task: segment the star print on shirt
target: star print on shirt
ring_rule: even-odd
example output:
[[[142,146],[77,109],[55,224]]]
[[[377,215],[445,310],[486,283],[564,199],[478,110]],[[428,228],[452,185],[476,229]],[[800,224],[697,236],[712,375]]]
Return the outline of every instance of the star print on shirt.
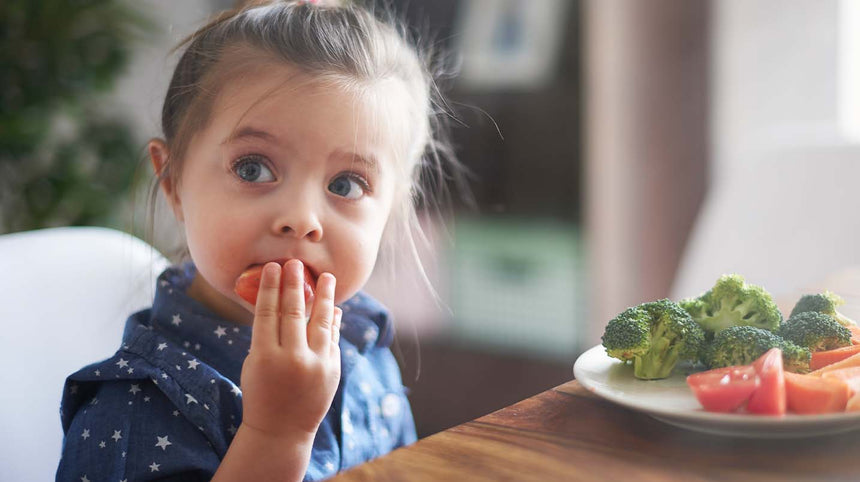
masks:
[[[105,448],[106,446],[106,445],[105,441],[100,441],[99,446],[101,448]]]
[[[92,467],[125,466],[127,472],[118,474],[131,480],[153,478],[165,466],[165,474],[180,473],[205,462],[210,477],[217,468],[218,459],[210,454],[222,454],[237,435],[240,426],[243,391],[238,383],[242,361],[250,349],[251,327],[238,328],[204,312],[196,312],[185,294],[188,282],[170,284],[177,296],[167,298],[165,289],[161,289],[161,304],[155,302],[152,309],[132,316],[127,323],[127,335],[114,358],[86,368],[67,382],[64,398],[66,404],[64,425],[68,434],[62,480],[80,480],[84,474],[95,473]],[[375,341],[385,329],[383,311],[368,318],[372,306],[344,322],[342,349],[346,358],[353,356],[342,378],[342,402],[332,405],[335,409],[320,427],[319,436],[325,443],[314,447],[306,476],[309,480],[318,480],[396,446],[410,443],[411,418],[396,373],[397,366],[388,362],[386,347]],[[133,409],[153,411],[144,431],[125,426],[128,413]],[[387,393],[394,393],[401,399],[400,415],[394,419],[382,418],[383,409],[394,404],[383,401]],[[105,368],[104,379],[93,374],[97,368]],[[99,394],[97,406],[90,407],[95,393]],[[87,426],[94,424],[93,420],[100,420],[94,432]],[[108,440],[114,440],[115,447],[107,451]],[[349,407],[346,421],[342,417],[344,407]],[[86,439],[81,435],[85,427],[90,431]],[[116,413],[116,418],[106,417],[106,413]],[[192,433],[195,426],[203,432]],[[77,383],[76,394],[70,387]],[[192,353],[207,361],[198,361]],[[159,455],[153,448],[163,448]],[[126,374],[133,366],[134,374]],[[106,443],[96,451],[101,441]]]
[[[90,480],[86,477],[88,476],[84,475],[81,478],[81,482],[90,482]]]
[[[182,321],[181,317],[179,314],[175,314],[172,318],[172,324],[176,326],[179,326]]]
[[[139,388],[139,384],[131,384],[131,388],[129,389],[129,393],[131,393],[134,395],[135,395],[142,390]]]
[[[90,437],[90,430],[88,429],[84,429],[81,436],[82,436],[83,439],[86,439]]]
[[[173,444],[168,440],[168,436],[167,435],[163,437],[157,436],[156,435],[157,440],[156,447],[160,447],[164,451],[166,451],[166,447]]]

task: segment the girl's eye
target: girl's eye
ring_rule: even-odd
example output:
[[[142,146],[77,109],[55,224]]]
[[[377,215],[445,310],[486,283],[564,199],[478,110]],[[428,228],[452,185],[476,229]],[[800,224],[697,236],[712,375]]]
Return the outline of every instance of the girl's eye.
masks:
[[[244,182],[255,183],[273,182],[276,178],[271,171],[259,157],[255,156],[242,158],[235,163],[232,168],[233,172]]]
[[[341,174],[333,179],[328,186],[329,191],[338,196],[353,200],[359,199],[369,190],[366,182],[358,176],[347,174]]]

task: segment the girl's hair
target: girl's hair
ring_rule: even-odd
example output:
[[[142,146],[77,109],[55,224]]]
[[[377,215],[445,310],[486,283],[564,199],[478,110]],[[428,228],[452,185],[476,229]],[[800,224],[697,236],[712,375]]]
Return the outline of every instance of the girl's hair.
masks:
[[[176,49],[187,46],[176,67],[167,92],[162,112],[162,126],[169,157],[150,194],[150,205],[157,195],[159,181],[178,184],[183,162],[191,137],[207,125],[214,101],[227,83],[239,80],[251,70],[275,62],[287,63],[314,78],[365,93],[379,80],[401,80],[407,91],[409,119],[399,119],[400,127],[412,126],[412,135],[399,150],[397,162],[401,188],[383,239],[383,257],[394,255],[393,240],[405,240],[422,276],[427,281],[418,255],[415,236],[426,242],[418,220],[418,207],[422,206],[439,215],[441,202],[449,200],[447,185],[450,180],[461,183],[463,170],[453,154],[448,141],[447,120],[452,117],[435,82],[444,72],[444,61],[428,47],[408,40],[409,32],[388,13],[368,10],[355,5],[330,5],[331,2],[285,1],[254,2],[249,5],[223,13],[179,44]]]

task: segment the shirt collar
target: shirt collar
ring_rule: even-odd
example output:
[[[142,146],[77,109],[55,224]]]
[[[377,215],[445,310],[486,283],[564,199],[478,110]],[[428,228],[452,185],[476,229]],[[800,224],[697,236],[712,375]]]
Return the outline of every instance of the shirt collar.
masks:
[[[196,267],[191,262],[168,268],[158,278],[152,312],[152,325],[155,330],[191,354],[208,364],[238,385],[240,377],[242,364],[250,349],[251,327],[234,323],[220,317],[187,294],[187,290],[197,273]]]
[[[360,353],[364,353],[373,347],[386,348],[392,344],[394,337],[393,325],[387,310],[381,303],[364,293],[360,292],[341,305],[343,313],[341,332],[341,337],[355,346]]]

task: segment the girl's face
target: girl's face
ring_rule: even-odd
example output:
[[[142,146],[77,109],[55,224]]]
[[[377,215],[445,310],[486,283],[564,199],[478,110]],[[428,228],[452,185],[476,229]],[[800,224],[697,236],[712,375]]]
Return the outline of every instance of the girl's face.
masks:
[[[253,307],[232,292],[238,276],[252,266],[295,258],[302,260],[316,279],[323,272],[331,272],[337,279],[336,304],[353,296],[366,282],[376,261],[380,240],[394,202],[395,180],[393,141],[374,127],[374,121],[395,113],[385,111],[398,103],[375,105],[345,90],[313,81],[289,67],[273,65],[225,86],[214,103],[207,126],[195,134],[188,147],[178,185],[168,195],[175,214],[184,225],[189,250],[199,272],[188,293],[228,319],[246,323],[252,322]]]

